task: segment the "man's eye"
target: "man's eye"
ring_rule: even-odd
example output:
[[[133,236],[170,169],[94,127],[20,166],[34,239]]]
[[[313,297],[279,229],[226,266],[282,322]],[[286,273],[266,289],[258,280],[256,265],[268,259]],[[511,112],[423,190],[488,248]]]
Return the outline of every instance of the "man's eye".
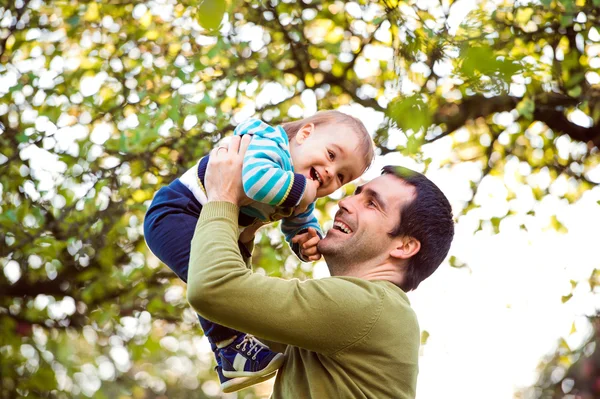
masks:
[[[368,202],[369,207],[370,206],[371,206],[375,207],[376,205],[374,201],[370,200]]]
[[[332,162],[335,158],[335,154],[332,151],[328,151],[329,157]]]

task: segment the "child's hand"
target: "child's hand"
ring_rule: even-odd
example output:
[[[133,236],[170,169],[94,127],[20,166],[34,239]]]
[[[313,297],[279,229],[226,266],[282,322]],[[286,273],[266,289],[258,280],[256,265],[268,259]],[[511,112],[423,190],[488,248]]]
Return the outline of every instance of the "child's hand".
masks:
[[[306,187],[302,198],[300,202],[294,211],[294,215],[297,215],[306,211],[306,210],[310,204],[316,201],[317,187],[318,183],[312,180],[307,179],[306,183]]]
[[[309,261],[317,261],[322,257],[317,248],[317,245],[321,239],[314,228],[310,227],[307,232],[297,235],[292,239],[293,243],[299,243],[300,252],[303,257]]]

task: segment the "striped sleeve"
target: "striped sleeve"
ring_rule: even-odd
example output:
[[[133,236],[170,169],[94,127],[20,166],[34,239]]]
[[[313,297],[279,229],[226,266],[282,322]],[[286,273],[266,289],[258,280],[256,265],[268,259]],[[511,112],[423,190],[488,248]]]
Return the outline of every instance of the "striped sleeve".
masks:
[[[292,165],[289,153],[285,150],[286,146],[280,146],[281,140],[287,141],[287,138],[281,136],[284,132],[256,119],[251,119],[237,126],[235,135],[253,134],[253,138],[245,155],[242,173],[244,191],[250,199],[274,206],[293,207],[297,206],[303,196],[306,184],[306,176],[292,172]]]
[[[314,213],[315,204],[311,203],[305,212],[282,220],[281,229],[285,236],[286,240],[295,254],[303,261],[308,261],[301,256],[299,245],[292,243],[292,239],[297,235],[306,232],[310,226],[314,228],[321,239],[323,235],[317,219]]]

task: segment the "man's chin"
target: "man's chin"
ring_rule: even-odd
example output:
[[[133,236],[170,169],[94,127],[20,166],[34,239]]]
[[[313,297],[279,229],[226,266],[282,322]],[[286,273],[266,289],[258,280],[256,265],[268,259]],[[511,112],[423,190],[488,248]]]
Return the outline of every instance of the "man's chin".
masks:
[[[347,234],[336,231],[333,234],[331,231],[318,243],[317,248],[321,254],[325,255],[329,253],[333,253],[338,251],[347,245],[347,241],[343,238],[350,238],[342,236]]]

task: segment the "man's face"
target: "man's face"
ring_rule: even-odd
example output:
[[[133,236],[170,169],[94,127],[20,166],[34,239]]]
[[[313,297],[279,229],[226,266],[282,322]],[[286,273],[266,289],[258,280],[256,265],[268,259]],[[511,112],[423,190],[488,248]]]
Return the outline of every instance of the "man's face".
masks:
[[[346,270],[370,260],[374,262],[385,261],[388,257],[395,244],[395,239],[388,235],[399,223],[401,209],[416,197],[415,188],[394,175],[388,174],[381,176],[358,188],[353,196],[347,197],[339,202],[339,210],[336,215],[333,226],[328,232],[325,238],[319,242],[318,249],[324,255],[332,275],[344,275]]]

